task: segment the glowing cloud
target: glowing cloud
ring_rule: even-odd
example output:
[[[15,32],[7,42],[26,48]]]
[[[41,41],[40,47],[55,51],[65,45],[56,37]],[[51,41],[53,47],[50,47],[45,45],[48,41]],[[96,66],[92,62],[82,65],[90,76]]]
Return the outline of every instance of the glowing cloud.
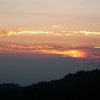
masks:
[[[42,29],[42,27],[40,27],[37,29],[33,28],[35,29],[30,28],[32,29],[21,29],[21,27],[19,31],[19,29],[16,29],[12,30],[14,29],[10,30],[0,30],[0,37],[5,36],[11,36],[16,35],[29,34],[33,35],[40,34],[47,35],[62,36],[67,36],[65,37],[70,36],[78,36],[79,34],[82,35],[100,35],[100,32],[97,32],[85,31],[86,30],[82,31],[83,30],[77,31],[70,31],[65,29],[67,28],[63,26],[61,27],[57,25],[53,25],[50,27],[45,27],[45,29]]]
[[[88,61],[100,61],[100,50],[99,50],[100,48],[98,47],[75,47],[77,48],[73,47],[62,46],[50,45],[23,45],[15,44],[17,45],[13,44],[15,45],[0,45],[0,54],[27,54],[33,56],[31,55],[38,54],[46,54],[50,56],[51,55],[57,55],[61,57],[71,58],[75,58],[79,60]]]
[[[97,47],[93,47],[99,49],[100,49],[100,47],[98,45]]]
[[[36,52],[48,54],[56,54],[60,55],[67,56],[75,58],[82,58],[86,57],[86,52],[79,50],[35,50],[32,52]]]
[[[18,31],[20,30],[12,30],[14,31],[6,30],[2,30],[1,32],[0,30],[0,35],[3,36],[10,36],[14,35],[27,34],[48,34],[46,35],[51,34],[54,32],[50,31],[41,31],[43,30],[35,31],[24,30]]]
[[[47,45],[32,45],[34,46],[30,45],[3,45],[0,47],[0,51],[1,53],[6,52],[11,52],[11,53],[15,52],[19,52],[34,53],[48,54],[52,54],[61,55],[67,57],[79,58],[83,58],[87,57],[87,52],[83,51],[85,50],[73,49],[67,49],[66,47],[66,50],[63,46],[61,50],[60,47],[58,47]]]
[[[86,35],[100,35],[100,32],[96,32],[84,31],[73,31],[73,33],[78,33]]]

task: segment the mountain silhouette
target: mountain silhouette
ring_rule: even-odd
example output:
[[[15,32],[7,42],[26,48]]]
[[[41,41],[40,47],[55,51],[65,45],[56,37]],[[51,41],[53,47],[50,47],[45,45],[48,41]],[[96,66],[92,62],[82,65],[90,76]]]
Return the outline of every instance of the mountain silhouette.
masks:
[[[71,73],[67,75],[63,78],[58,80],[54,80],[47,82],[40,82],[36,84],[33,84],[29,86],[25,86],[23,87],[16,84],[0,84],[0,98],[2,98],[2,100],[25,100],[23,99],[32,100],[100,100],[100,70],[95,69],[97,70],[87,71],[78,71],[77,73],[73,74],[71,74]]]

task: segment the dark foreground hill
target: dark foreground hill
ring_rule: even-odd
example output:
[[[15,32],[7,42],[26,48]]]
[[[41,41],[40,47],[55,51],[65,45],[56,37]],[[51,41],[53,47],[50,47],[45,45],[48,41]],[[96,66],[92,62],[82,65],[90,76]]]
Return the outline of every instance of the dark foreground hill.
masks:
[[[55,80],[48,82],[40,82],[37,84],[36,84],[29,86],[22,87],[15,84],[1,84],[0,87],[0,100],[100,100],[100,70],[94,70],[92,71],[80,71],[74,74],[69,74],[63,78],[59,80]]]

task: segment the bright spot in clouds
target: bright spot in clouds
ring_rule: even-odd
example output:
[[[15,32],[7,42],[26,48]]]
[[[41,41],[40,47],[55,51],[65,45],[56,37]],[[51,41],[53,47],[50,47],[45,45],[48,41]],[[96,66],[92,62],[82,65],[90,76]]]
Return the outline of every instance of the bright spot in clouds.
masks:
[[[37,52],[47,54],[55,54],[62,55],[67,57],[70,56],[68,57],[78,58],[82,58],[86,57],[86,53],[84,51],[78,50],[36,50],[32,52]]]
[[[27,54],[33,56],[31,55],[37,54],[41,54],[45,55],[45,54],[50,56],[51,55],[58,55],[60,57],[65,57],[66,59],[69,58],[73,58],[84,61],[84,60],[87,61],[99,61],[100,63],[100,48],[96,49],[98,48],[92,47],[75,47],[77,48],[73,47],[62,46],[50,45],[42,45],[44,44],[40,45],[18,45],[20,44],[14,45],[4,45],[6,44],[2,45],[4,44],[0,45],[0,54],[16,54],[20,55],[19,54],[23,55]]]

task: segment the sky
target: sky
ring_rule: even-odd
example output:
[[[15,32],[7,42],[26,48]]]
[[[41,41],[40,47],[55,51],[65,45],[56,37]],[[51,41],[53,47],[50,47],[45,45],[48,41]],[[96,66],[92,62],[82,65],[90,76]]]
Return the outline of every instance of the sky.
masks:
[[[48,25],[55,24],[68,25],[70,28],[70,25],[74,26],[80,24],[79,26],[84,28],[84,26],[88,27],[92,28],[93,27],[99,28],[98,27],[100,20],[100,11],[99,13],[100,5],[99,7],[100,1],[98,0],[8,0],[0,0],[0,27],[11,27],[9,26],[18,27],[30,27],[34,25],[40,26],[38,25]],[[89,26],[87,26],[91,24],[91,27]],[[94,24],[96,25],[93,25]]]
[[[0,78],[0,82],[10,82],[17,83],[23,85],[25,85],[33,83],[40,81],[52,80],[53,79],[58,79],[71,72],[75,72],[79,70],[91,70],[97,68],[99,68],[100,64],[100,10],[99,12],[100,6],[100,0],[0,0],[0,74],[1,72]]]

